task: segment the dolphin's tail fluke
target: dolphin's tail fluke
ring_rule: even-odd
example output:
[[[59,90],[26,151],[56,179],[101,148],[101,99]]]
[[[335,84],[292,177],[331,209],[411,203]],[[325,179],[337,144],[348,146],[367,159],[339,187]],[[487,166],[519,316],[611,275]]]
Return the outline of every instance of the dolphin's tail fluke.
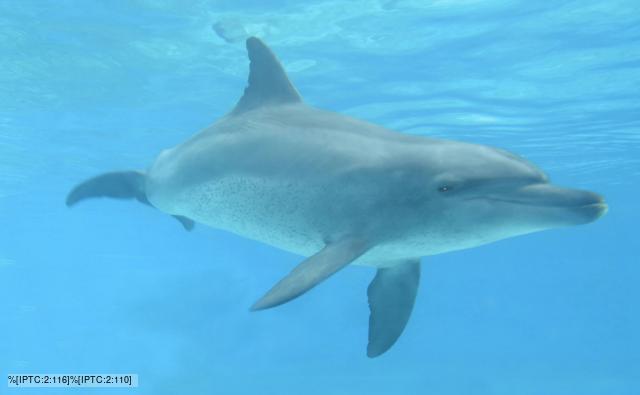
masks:
[[[107,197],[119,199],[135,199],[145,204],[149,204],[144,189],[145,177],[144,173],[136,171],[124,171],[107,173],[91,178],[75,186],[68,195],[66,201],[67,206],[72,206],[82,200],[100,197]]]
[[[80,201],[92,198],[106,197],[118,199],[134,199],[146,205],[151,206],[146,196],[145,189],[145,173],[138,171],[123,171],[121,172],[112,172],[103,174],[89,179],[75,186],[68,195],[66,201],[66,205],[70,207],[75,205]],[[194,226],[194,222],[188,218],[181,216],[172,216],[179,221],[186,230],[191,230]]]

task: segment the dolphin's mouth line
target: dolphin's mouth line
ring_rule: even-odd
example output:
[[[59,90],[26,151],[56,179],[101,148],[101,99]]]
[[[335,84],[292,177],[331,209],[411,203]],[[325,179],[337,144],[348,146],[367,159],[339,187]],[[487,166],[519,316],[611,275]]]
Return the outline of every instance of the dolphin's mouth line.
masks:
[[[555,208],[579,209],[598,208],[605,210],[608,210],[608,205],[604,202],[596,202],[585,204],[572,205],[560,204],[536,203],[531,201],[511,199],[488,197],[484,197],[485,200],[501,202],[525,206]]]

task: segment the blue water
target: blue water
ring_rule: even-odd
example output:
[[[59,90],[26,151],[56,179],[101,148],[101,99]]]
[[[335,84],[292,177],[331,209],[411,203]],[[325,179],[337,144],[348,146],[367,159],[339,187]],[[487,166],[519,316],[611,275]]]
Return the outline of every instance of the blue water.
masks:
[[[0,1],[0,373],[138,373],[141,387],[133,390],[80,390],[84,393],[187,394],[425,394],[640,395],[640,251],[637,228],[640,219],[640,1],[534,1],[507,0],[213,1],[145,0],[127,1]],[[249,34],[260,36],[276,51],[307,102],[410,133],[488,144],[511,150],[538,164],[558,184],[594,190],[607,196],[609,215],[590,225],[547,231],[423,260],[423,279],[413,315],[403,336],[387,354],[374,360],[365,357],[368,313],[365,290],[374,272],[362,267],[347,268],[310,293],[284,306],[254,314],[247,307],[303,258],[202,225],[189,234],[167,215],[131,202],[96,200],[68,210],[63,203],[69,188],[89,176],[116,169],[145,168],[161,150],[181,142],[231,109],[245,87],[248,64],[242,38]],[[8,389],[2,383],[0,393],[61,394],[69,390]]]

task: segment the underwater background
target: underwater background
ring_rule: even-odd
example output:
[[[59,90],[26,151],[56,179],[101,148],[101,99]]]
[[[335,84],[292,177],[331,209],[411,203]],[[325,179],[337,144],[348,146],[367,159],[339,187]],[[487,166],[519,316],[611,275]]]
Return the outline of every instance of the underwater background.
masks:
[[[640,395],[640,207],[640,1],[634,0],[591,1],[445,0],[268,1],[122,0],[68,1],[2,0],[0,4],[0,373],[138,373],[137,389],[83,389],[76,393],[189,394],[446,394]],[[596,191],[606,196],[610,212],[594,224],[535,233],[468,250],[423,258],[422,283],[411,320],[395,347],[378,359],[366,358],[368,310],[365,292],[374,270],[352,266],[297,300],[267,312],[249,313],[249,306],[303,258],[202,225],[187,233],[168,215],[129,201],[94,200],[70,210],[63,204],[70,187],[92,175],[118,169],[145,169],[161,150],[180,143],[230,110],[244,89],[249,68],[243,40],[250,35],[260,36],[278,55],[307,103],[371,121],[403,132],[493,145],[518,153],[544,169],[557,184]],[[10,388],[1,383],[0,393],[61,394],[71,390]]]

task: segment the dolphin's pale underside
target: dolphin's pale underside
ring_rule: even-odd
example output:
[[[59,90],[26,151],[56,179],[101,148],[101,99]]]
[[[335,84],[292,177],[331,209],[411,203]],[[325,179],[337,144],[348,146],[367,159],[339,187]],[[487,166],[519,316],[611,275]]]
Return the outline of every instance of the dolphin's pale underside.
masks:
[[[252,310],[269,308],[286,302],[300,295],[349,264],[374,266],[377,272],[367,291],[370,309],[368,355],[374,357],[386,352],[401,335],[411,315],[419,283],[421,257],[480,245],[504,238],[550,228],[591,222],[606,211],[604,200],[594,193],[551,186],[545,174],[525,160],[502,150],[479,145],[407,135],[338,114],[317,109],[305,104],[273,53],[256,37],[246,40],[250,63],[249,83],[241,99],[230,113],[183,144],[163,152],[146,172],[134,171],[106,173],[79,184],[68,194],[67,205],[92,197],[135,199],[174,216],[189,231],[194,221],[229,231],[308,257],[253,305]]]

